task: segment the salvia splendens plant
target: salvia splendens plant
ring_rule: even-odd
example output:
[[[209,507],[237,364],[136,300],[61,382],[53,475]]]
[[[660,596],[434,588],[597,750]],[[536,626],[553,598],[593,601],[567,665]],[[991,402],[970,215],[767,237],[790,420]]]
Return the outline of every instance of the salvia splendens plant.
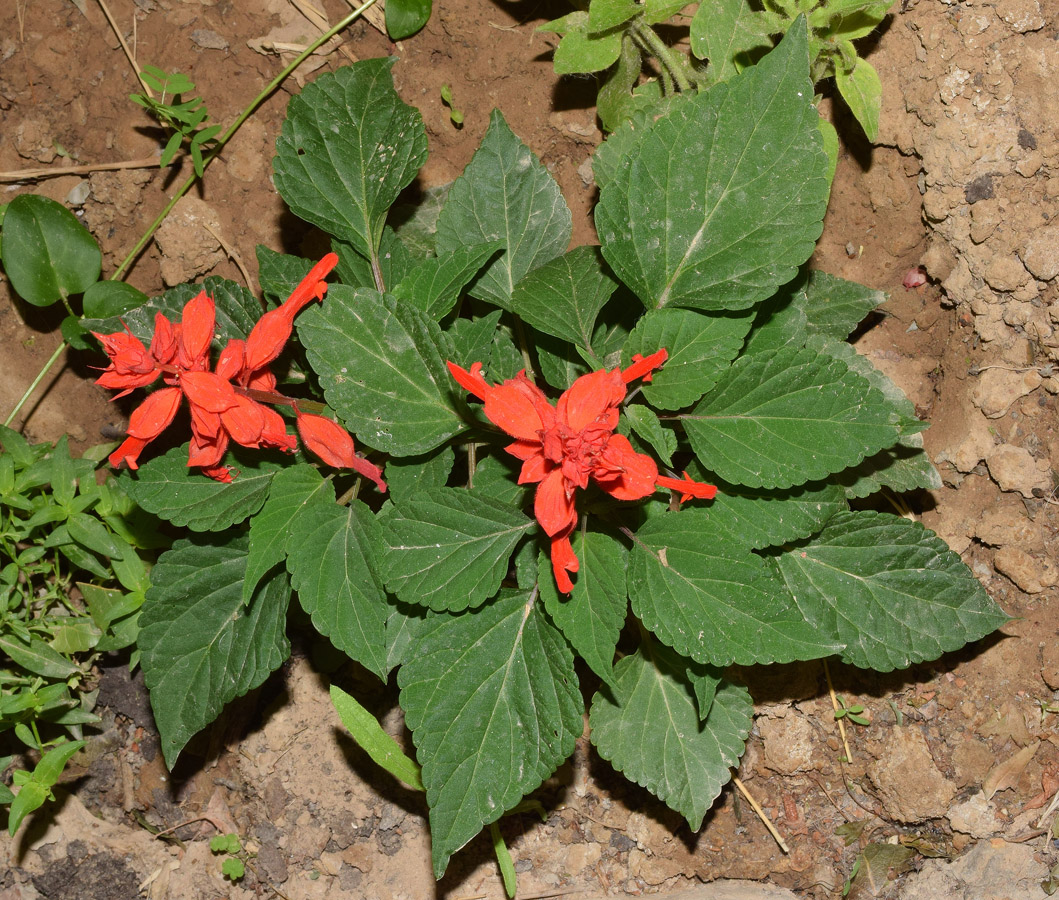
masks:
[[[317,630],[380,680],[394,671],[429,804],[434,870],[440,878],[453,854],[537,788],[572,753],[588,701],[592,743],[603,758],[698,826],[737,764],[752,724],[752,698],[728,668],[838,656],[848,664],[887,671],[936,657],[983,637],[1007,620],[957,556],[933,532],[861,502],[879,492],[938,487],[910,401],[844,339],[884,296],[805,266],[819,236],[829,191],[827,162],[813,105],[804,19],[755,65],[698,94],[676,97],[652,115],[626,123],[597,150],[595,219],[601,246],[570,248],[571,214],[553,178],[495,111],[480,148],[435,213],[389,215],[425,160],[426,135],[419,112],[402,103],[389,76],[393,60],[369,60],[322,76],[291,100],[277,145],[274,184],[294,212],[331,236],[337,259],[324,298],[299,312],[282,371],[284,395],[319,391],[372,462],[323,472],[277,437],[281,424],[261,425],[252,406],[277,387],[253,383],[290,331],[256,358],[255,299],[238,285],[208,278],[202,288],[177,288],[118,319],[85,323],[114,344],[111,374],[134,349],[138,380],[160,369],[166,409],[131,438],[147,442],[179,400],[192,408],[191,446],[138,458],[120,477],[136,502],[194,533],[162,555],[152,574],[138,644],[167,764],[224,706],[267,679],[289,655],[286,616],[293,596]],[[325,272],[311,262],[259,249],[260,280],[268,301],[323,294]],[[390,491],[359,491],[377,464]],[[210,479],[186,464],[237,471],[230,481]],[[574,660],[581,657],[590,679],[583,685]]]

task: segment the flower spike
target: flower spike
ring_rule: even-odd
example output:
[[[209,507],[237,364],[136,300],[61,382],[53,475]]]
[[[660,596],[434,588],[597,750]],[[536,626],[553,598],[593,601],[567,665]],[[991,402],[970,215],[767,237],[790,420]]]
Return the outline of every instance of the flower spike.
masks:
[[[518,483],[537,483],[533,512],[544,533],[551,539],[551,560],[557,587],[564,594],[573,590],[571,576],[580,566],[569,539],[577,523],[576,493],[592,481],[617,500],[639,500],[659,488],[679,490],[683,501],[690,497],[713,499],[717,487],[694,481],[685,473],[684,480],[659,475],[654,459],[636,451],[626,437],[616,432],[627,383],[639,378],[647,382],[668,357],[667,350],[661,349],[645,358],[637,353],[626,370],[596,371],[580,377],[562,394],[554,408],[523,372],[499,385],[491,385],[481,376],[482,363],[474,362],[469,371],[449,361],[448,368],[459,385],[483,401],[485,416],[516,440],[505,449],[523,462]]]

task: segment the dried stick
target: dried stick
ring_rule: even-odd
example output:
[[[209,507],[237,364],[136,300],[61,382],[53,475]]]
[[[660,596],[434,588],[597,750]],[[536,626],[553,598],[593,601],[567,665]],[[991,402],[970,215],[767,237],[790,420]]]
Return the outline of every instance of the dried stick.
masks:
[[[822,661],[830,697],[835,714],[846,755],[847,764],[852,762],[852,756],[850,746],[848,742],[843,718],[838,717],[839,707],[826,658]]]
[[[141,70],[133,54],[126,43],[123,36],[106,4],[105,0],[97,0],[129,62],[148,97],[154,97],[153,93],[144,79],[143,79]]]
[[[790,851],[789,848],[775,827],[764,812],[761,807],[748,791],[742,781],[737,777],[733,777],[733,782],[751,806],[779,846],[782,852],[789,855]]]
[[[238,252],[226,242],[216,230],[206,223],[202,223],[202,227],[216,240],[220,246],[239,269],[249,291],[254,292],[250,275],[241,258]]]
[[[154,168],[160,166],[160,157],[154,156],[148,158],[109,163],[85,164],[73,166],[55,167],[45,167],[6,172],[0,172],[0,182],[17,182],[58,176],[90,174],[96,172],[143,168]]]

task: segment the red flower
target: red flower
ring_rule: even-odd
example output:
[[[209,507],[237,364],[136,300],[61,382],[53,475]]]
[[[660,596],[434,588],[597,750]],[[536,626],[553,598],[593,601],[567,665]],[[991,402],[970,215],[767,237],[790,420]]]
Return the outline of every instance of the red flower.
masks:
[[[537,483],[533,514],[551,540],[551,560],[557,585],[564,594],[573,589],[569,575],[580,567],[569,540],[577,522],[575,490],[587,488],[590,479],[618,500],[635,500],[649,495],[659,487],[680,491],[682,502],[689,497],[713,499],[718,488],[692,480],[685,472],[684,480],[659,475],[655,461],[635,451],[627,438],[615,432],[627,383],[638,378],[648,379],[665,361],[668,353],[663,349],[648,357],[634,356],[634,363],[624,370],[592,372],[577,379],[552,408],[545,394],[522,373],[498,385],[489,385],[481,375],[482,363],[474,363],[469,371],[449,362],[449,370],[460,385],[485,402],[484,411],[488,418],[516,440],[505,449],[523,462],[518,483]]]
[[[174,325],[163,313],[157,313],[150,350],[128,330],[110,335],[97,335],[111,361],[96,384],[123,391],[118,397],[162,377],[167,386],[150,394],[132,414],[125,442],[110,456],[111,465],[137,469],[139,453],[173,421],[182,399],[188,399],[192,433],[189,450],[189,466],[200,467],[206,476],[230,483],[231,473],[221,462],[230,442],[253,448],[271,447],[293,452],[298,440],[286,431],[285,419],[264,403],[291,405],[296,410],[305,446],[330,465],[353,468],[386,490],[379,468],[354,454],[352,437],[331,420],[302,413],[296,401],[275,392],[276,377],[267,367],[279,356],[291,333],[295,315],[314,299],[322,299],[327,288],[325,278],[339,260],[333,252],[319,262],[281,306],[266,313],[255,325],[246,341],[231,339],[220,354],[214,371],[210,371],[210,347],[215,335],[215,302],[203,291],[185,305],[180,323]],[[313,421],[305,428],[302,420]]]

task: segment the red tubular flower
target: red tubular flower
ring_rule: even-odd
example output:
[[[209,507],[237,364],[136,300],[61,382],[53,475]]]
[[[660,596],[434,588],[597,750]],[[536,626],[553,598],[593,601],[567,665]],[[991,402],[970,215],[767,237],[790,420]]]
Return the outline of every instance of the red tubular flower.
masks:
[[[131,416],[126,440],[110,457],[111,465],[137,469],[140,452],[172,422],[183,398],[189,402],[192,435],[189,447],[189,466],[200,467],[207,476],[223,482],[232,482],[231,470],[220,463],[231,441],[250,448],[272,447],[293,453],[298,440],[287,432],[285,419],[263,403],[280,403],[297,407],[297,402],[276,393],[276,377],[266,366],[279,356],[292,331],[294,316],[313,300],[322,299],[327,288],[325,278],[338,262],[336,254],[329,254],[316,265],[280,307],[262,316],[246,341],[231,339],[219,355],[215,370],[210,372],[210,348],[215,334],[216,312],[214,301],[202,291],[184,306],[180,323],[174,325],[162,312],[155,315],[155,330],[149,349],[128,331],[98,336],[111,362],[96,383],[127,393],[163,375],[167,386],[150,394]],[[381,470],[354,453],[352,437],[331,420],[298,412],[298,426],[307,447],[331,465],[351,468],[386,490]]]
[[[297,428],[306,449],[334,468],[350,468],[373,481],[381,492],[385,492],[387,487],[383,479],[381,470],[368,461],[356,455],[352,436],[334,421],[322,416],[303,413],[299,411],[297,417]]]
[[[580,377],[560,397],[554,409],[542,391],[522,373],[498,385],[491,385],[481,376],[482,363],[474,363],[469,371],[449,362],[449,371],[461,386],[484,401],[485,416],[516,440],[505,449],[523,462],[518,483],[538,483],[534,501],[534,515],[551,541],[551,560],[557,586],[564,594],[573,589],[570,575],[580,568],[569,539],[577,523],[575,491],[586,488],[590,480],[618,500],[638,500],[661,488],[680,491],[682,503],[688,496],[709,499],[716,495],[717,487],[694,481],[685,473],[684,480],[661,476],[653,459],[635,451],[627,438],[615,432],[628,383],[638,378],[646,380],[666,361],[667,351],[662,349],[648,357],[634,356],[632,364],[624,370],[596,371]]]

